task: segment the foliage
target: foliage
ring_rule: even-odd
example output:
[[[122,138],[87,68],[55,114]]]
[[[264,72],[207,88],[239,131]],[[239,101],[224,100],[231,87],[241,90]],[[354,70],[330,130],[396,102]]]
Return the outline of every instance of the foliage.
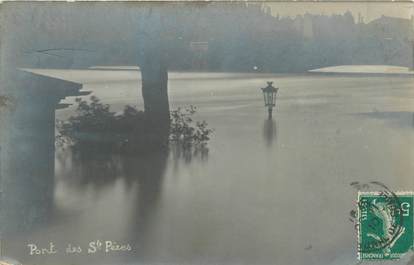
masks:
[[[193,116],[196,112],[196,106],[191,105],[183,109],[179,107],[177,110],[171,111],[170,141],[177,144],[185,149],[189,148],[193,146],[202,148],[206,146],[208,141],[210,140],[210,136],[213,132],[213,129],[210,129],[206,121],[196,121],[194,126]]]
[[[0,107],[2,107],[7,106],[9,100],[8,97],[4,96],[0,96]]]
[[[114,152],[141,152],[165,149],[168,147],[169,143],[184,149],[199,148],[205,148],[213,130],[209,128],[207,122],[203,121],[194,121],[193,116],[196,112],[195,106],[190,106],[183,109],[179,108],[171,112],[170,125],[166,126],[158,121],[151,120],[144,113],[129,105],[125,106],[123,112],[119,114],[110,111],[110,106],[101,102],[97,97],[91,96],[89,101],[77,98],[76,115],[71,117],[65,121],[57,121],[57,128],[58,132],[57,141],[57,145],[62,146],[69,146],[76,150],[88,151],[93,153]]]
[[[4,108],[10,108],[8,109],[12,108],[12,109],[14,108],[13,103],[10,97],[4,95],[0,95],[0,110]]]

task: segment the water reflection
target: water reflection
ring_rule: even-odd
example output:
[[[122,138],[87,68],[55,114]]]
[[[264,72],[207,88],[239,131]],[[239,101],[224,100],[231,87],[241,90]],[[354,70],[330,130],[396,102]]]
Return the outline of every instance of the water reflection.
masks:
[[[358,116],[370,118],[384,121],[385,123],[386,124],[391,126],[395,128],[403,128],[407,129],[414,128],[414,114],[413,112],[405,111],[394,111],[384,112],[376,111],[376,110],[373,112],[367,112],[357,113]]]
[[[73,154],[69,152],[64,155],[59,156],[59,164],[62,168],[59,168],[58,177],[73,188],[80,190],[91,187],[98,189],[113,185],[118,179],[122,179],[128,192],[132,191],[133,187],[137,187],[137,193],[138,203],[137,201],[138,216],[143,217],[147,215],[156,203],[160,195],[163,177],[167,163],[168,155],[168,151],[164,150],[158,150],[160,151],[143,154],[128,155],[114,154]]]
[[[52,210],[53,204],[53,197],[54,185],[53,181],[48,182],[34,181],[30,179],[17,178],[13,180],[3,178],[1,190],[1,207],[0,211],[1,221],[1,235],[5,238],[12,237],[18,235],[22,235],[28,231],[36,227],[40,227],[48,224]]]
[[[175,145],[171,147],[170,151],[174,162],[183,161],[186,163],[189,163],[196,159],[199,161],[203,161],[204,162],[208,160],[209,151],[208,147],[204,146],[202,146],[191,148],[183,148],[183,147],[179,145]]]
[[[267,147],[271,147],[274,141],[275,142],[277,138],[277,126],[276,121],[275,121],[272,119],[267,119],[264,121],[263,130],[263,136]]]
[[[121,162],[123,158],[118,155],[109,154],[105,153],[95,154],[72,154],[72,153],[67,156],[72,156],[71,167],[65,170],[72,171],[67,180],[79,186],[79,188],[86,187],[89,185],[96,187],[103,186],[111,184],[118,178],[122,175],[122,164]]]
[[[105,228],[99,230],[99,226],[85,231],[85,237],[93,237],[97,234],[127,242],[133,246],[134,250],[133,255],[143,260],[148,252],[148,248],[152,232],[151,227],[158,209],[161,196],[165,170],[167,166],[169,154],[167,150],[160,150],[152,152],[146,152],[142,154],[79,154],[67,153],[59,156],[57,175],[59,182],[60,189],[63,193],[56,198],[60,205],[64,205],[66,201],[74,200],[73,196],[80,199],[64,207],[68,211],[79,210],[78,201],[86,206],[80,209],[83,216],[85,212],[92,217],[102,216],[104,210],[106,220],[99,220]],[[87,228],[90,219],[86,216],[77,217],[73,215],[63,221],[68,224],[79,222]],[[116,223],[115,231],[110,229]]]
[[[53,128],[47,123],[48,119],[46,117],[44,123],[36,124],[30,123],[25,120],[29,124],[19,132],[9,136],[9,143],[2,152],[2,162],[6,165],[2,169],[1,188],[0,228],[2,235],[7,237],[16,234],[23,234],[33,228],[38,226],[47,225],[53,206],[54,181],[53,170],[54,166],[53,139],[54,135],[51,134],[49,129]]]
[[[167,151],[157,152],[142,156],[128,156],[121,159],[123,171],[125,178],[131,180],[129,185],[134,186],[132,181],[137,181],[136,199],[135,206],[133,206],[134,212],[131,216],[131,227],[129,228],[131,235],[129,241],[133,242],[138,246],[135,254],[142,259],[146,259],[146,253],[150,253],[148,249],[151,232],[151,225],[155,217],[160,201],[162,194],[162,188],[168,155]]]

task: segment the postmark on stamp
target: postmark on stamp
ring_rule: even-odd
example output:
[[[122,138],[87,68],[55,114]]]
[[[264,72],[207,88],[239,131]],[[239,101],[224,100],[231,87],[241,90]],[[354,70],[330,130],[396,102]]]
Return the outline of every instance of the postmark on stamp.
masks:
[[[357,214],[358,224],[357,228],[358,234],[358,258],[361,260],[377,260],[398,259],[403,255],[413,248],[413,214],[412,210],[414,194],[413,192],[393,192],[384,186],[382,191],[358,191],[358,209]]]

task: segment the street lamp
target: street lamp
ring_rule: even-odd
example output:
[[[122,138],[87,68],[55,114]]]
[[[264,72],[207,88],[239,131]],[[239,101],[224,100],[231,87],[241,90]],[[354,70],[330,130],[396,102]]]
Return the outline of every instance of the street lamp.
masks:
[[[268,118],[271,119],[272,117],[272,110],[276,103],[276,95],[278,90],[279,89],[272,86],[273,82],[269,81],[268,80],[267,85],[265,88],[261,88],[263,93],[265,105],[265,107],[268,107]]]

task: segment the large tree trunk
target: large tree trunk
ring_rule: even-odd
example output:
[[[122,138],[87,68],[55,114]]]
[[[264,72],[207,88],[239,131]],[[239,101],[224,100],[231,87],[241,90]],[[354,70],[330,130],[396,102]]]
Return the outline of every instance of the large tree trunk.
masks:
[[[150,56],[150,58],[145,58],[147,59],[145,63],[141,65],[142,85],[142,93],[144,101],[144,106],[145,112],[149,117],[162,120],[162,121],[169,120],[169,111],[168,88],[168,74],[166,65],[164,65],[161,59],[157,56]]]
[[[147,130],[150,132],[146,140],[148,150],[154,150],[162,149],[167,146],[169,137],[170,123],[168,93],[168,86],[167,88],[168,76],[167,67],[161,64],[159,60],[155,59],[147,64],[141,65],[142,85],[142,93],[144,101],[144,107],[147,120]]]
[[[144,101],[144,107],[146,116],[148,120],[148,127],[154,133],[151,133],[153,139],[151,141],[158,143],[160,141],[164,143],[168,141],[170,125],[170,114],[168,94],[168,74],[167,41],[165,35],[165,27],[160,10],[150,10],[140,32],[139,53],[139,64],[141,72],[142,84],[142,93]]]

